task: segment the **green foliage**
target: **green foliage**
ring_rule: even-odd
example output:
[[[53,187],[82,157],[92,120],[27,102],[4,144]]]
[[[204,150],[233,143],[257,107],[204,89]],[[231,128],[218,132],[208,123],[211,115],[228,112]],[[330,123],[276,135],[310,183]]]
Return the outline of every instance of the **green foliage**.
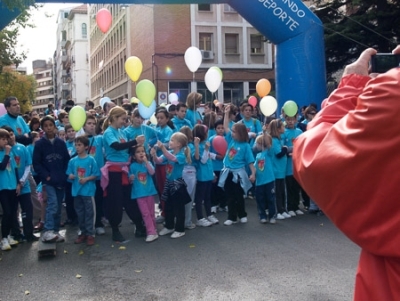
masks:
[[[383,0],[336,0],[328,1],[318,0],[315,14],[323,21],[325,32],[325,42],[328,77],[356,59],[362,51],[369,47],[373,47],[380,52],[391,52],[395,47],[400,36],[400,0],[387,1]]]

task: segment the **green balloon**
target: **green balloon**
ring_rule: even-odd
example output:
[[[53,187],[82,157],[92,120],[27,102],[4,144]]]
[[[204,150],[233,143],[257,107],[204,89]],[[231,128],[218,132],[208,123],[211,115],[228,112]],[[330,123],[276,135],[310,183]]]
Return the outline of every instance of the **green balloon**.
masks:
[[[292,117],[296,115],[298,111],[298,107],[296,103],[294,101],[290,100],[289,100],[284,103],[283,108],[284,112],[287,116]]]
[[[222,82],[223,77],[223,73],[221,69],[219,67],[215,66],[214,66],[209,69],[213,69],[217,70],[220,75],[221,79]]]
[[[85,124],[86,118],[86,113],[84,109],[80,106],[75,106],[70,110],[69,115],[69,121],[71,125],[75,131],[79,131],[83,126]]]
[[[144,79],[139,82],[136,87],[136,94],[139,99],[146,107],[150,107],[150,106],[156,95],[156,89],[154,85],[150,80]]]

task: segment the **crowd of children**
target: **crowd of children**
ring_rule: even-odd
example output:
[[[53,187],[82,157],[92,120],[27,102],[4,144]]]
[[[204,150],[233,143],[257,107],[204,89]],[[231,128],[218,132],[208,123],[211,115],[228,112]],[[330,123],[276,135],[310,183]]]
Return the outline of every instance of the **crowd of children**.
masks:
[[[301,188],[293,176],[292,158],[293,140],[302,133],[298,126],[298,115],[291,117],[283,115],[264,124],[252,114],[254,109],[249,103],[242,104],[239,109],[231,104],[217,107],[207,103],[208,111],[202,116],[197,110],[203,95],[193,92],[188,95],[186,104],[180,103],[174,107],[174,116],[164,107],[158,107],[155,113],[157,125],[146,123],[137,109],[115,106],[100,120],[88,111],[83,128],[77,133],[69,123],[67,111],[59,113],[59,121],[50,116],[43,117],[31,133],[32,143],[28,147],[15,142],[13,129],[4,125],[0,131],[0,177],[8,181],[0,180],[0,199],[3,210],[2,227],[2,250],[8,250],[23,237],[28,241],[35,240],[32,223],[32,202],[30,198],[31,186],[41,192],[43,204],[40,224],[36,227],[41,231],[41,240],[48,243],[65,241],[58,231],[65,224],[77,224],[80,232],[74,243],[85,243],[90,246],[95,243],[95,236],[105,234],[105,224],[111,227],[113,241],[120,242],[126,240],[119,229],[124,210],[135,226],[135,237],[144,237],[146,242],[151,242],[168,233],[173,238],[183,237],[186,229],[216,225],[219,221],[214,214],[218,211],[227,211],[227,217],[223,224],[229,226],[238,222],[246,223],[248,219],[245,203],[246,196],[250,195],[256,199],[259,221],[263,224],[304,214],[303,210],[299,208]],[[23,235],[15,223],[19,204],[22,213]],[[67,220],[64,224],[61,220],[62,202],[66,205]],[[159,200],[160,216],[155,216],[156,194]],[[221,139],[225,141],[225,150],[213,144]],[[164,228],[157,233],[156,222],[164,223]],[[35,185],[27,179],[32,173]],[[196,223],[192,219],[192,208],[196,215]],[[310,114],[302,124],[313,118]],[[316,113],[314,107],[309,113]]]

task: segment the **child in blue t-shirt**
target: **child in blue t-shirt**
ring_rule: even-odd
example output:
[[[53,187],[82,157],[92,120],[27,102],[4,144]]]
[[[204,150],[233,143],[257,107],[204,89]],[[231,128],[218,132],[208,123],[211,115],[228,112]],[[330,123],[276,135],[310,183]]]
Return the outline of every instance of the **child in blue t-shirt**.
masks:
[[[74,198],[74,205],[78,219],[79,227],[81,233],[75,241],[75,244],[79,244],[85,242],[89,247],[95,244],[94,237],[94,223],[95,209],[94,197],[96,189],[95,180],[100,174],[97,164],[94,158],[88,155],[87,152],[89,145],[89,140],[87,136],[80,136],[75,139],[75,147],[77,155],[69,161],[66,173],[68,175],[68,179],[72,182],[72,195]]]
[[[287,158],[287,154],[288,148],[283,144],[284,142],[282,138],[285,128],[283,121],[280,119],[275,119],[270,122],[269,127],[269,134],[271,135],[272,139],[273,161],[272,159],[273,164],[275,179],[275,189],[277,210],[277,214],[276,219],[283,219],[292,217],[286,212],[285,174],[286,172]]]
[[[167,162],[166,169],[166,179],[162,199],[165,200],[165,227],[160,231],[159,235],[166,235],[172,233],[171,238],[178,238],[185,235],[185,229],[184,225],[185,221],[185,204],[189,203],[191,200],[186,188],[186,185],[182,177],[183,169],[186,163],[191,162],[190,149],[187,147],[188,143],[188,139],[184,134],[177,132],[172,135],[169,144],[170,151],[168,151],[163,143],[160,140],[157,145],[163,154],[161,157],[157,157],[155,148],[151,149],[151,154],[155,163]]]
[[[261,223],[267,223],[266,209],[268,208],[269,223],[273,224],[276,222],[275,217],[276,208],[275,199],[275,178],[272,163],[273,152],[271,147],[272,145],[272,138],[269,134],[265,133],[256,138],[256,147],[259,152],[256,157],[255,161],[256,177],[256,182],[255,193],[259,218]]]
[[[221,172],[219,182],[219,186],[224,188],[226,194],[228,206],[228,218],[223,224],[229,226],[236,222],[237,218],[239,217],[241,223],[247,223],[247,215],[245,208],[244,196],[252,186],[252,184],[255,180],[255,176],[254,159],[251,147],[248,142],[249,138],[245,124],[240,123],[236,123],[230,131],[229,126],[229,120],[230,106],[228,105],[225,109],[224,128],[226,134],[226,139],[228,143],[228,149],[223,161],[224,167]],[[251,172],[250,178],[245,169],[247,165]]]
[[[187,107],[184,103],[179,103],[176,107],[176,116],[172,118],[172,123],[174,124],[175,130],[174,129],[175,132],[180,130],[183,126],[187,126],[191,129],[193,129],[193,127],[192,122],[185,118],[186,117]]]
[[[195,146],[194,160],[197,172],[197,184],[195,196],[195,206],[197,218],[198,220],[196,224],[198,226],[207,227],[219,223],[218,219],[211,213],[211,194],[212,182],[214,178],[213,171],[213,166],[209,154],[209,150],[210,144],[207,140],[207,129],[204,125],[198,124],[193,127],[194,146]],[[203,218],[203,212],[202,207],[204,203],[204,206],[207,218]]]
[[[130,166],[129,177],[131,184],[132,182],[131,202],[137,202],[139,208],[146,228],[147,233],[146,242],[151,242],[158,239],[155,217],[155,200],[153,196],[157,194],[152,177],[155,172],[153,165],[147,160],[147,158],[144,146],[140,145],[133,148],[133,160],[134,160]]]

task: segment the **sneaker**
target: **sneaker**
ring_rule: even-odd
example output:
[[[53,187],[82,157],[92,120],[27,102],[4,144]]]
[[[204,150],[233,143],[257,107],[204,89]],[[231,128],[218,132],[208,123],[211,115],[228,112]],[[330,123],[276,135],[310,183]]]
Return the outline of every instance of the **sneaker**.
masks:
[[[2,245],[1,243],[1,250],[4,251],[10,250],[12,249],[7,238],[3,238],[1,241]]]
[[[168,229],[164,227],[159,233],[160,236],[163,236],[174,232],[174,229]]]
[[[240,223],[247,223],[248,220],[247,217],[242,217],[244,218],[240,218]]]
[[[87,246],[92,246],[96,243],[95,242],[94,236],[89,236],[91,235],[87,236],[86,243]]]
[[[42,234],[41,239],[43,240],[41,241],[45,243],[49,243],[56,242],[58,238],[58,236],[53,232],[55,231],[49,230]]]
[[[267,223],[267,219],[263,218],[264,219],[260,219],[260,223],[265,224]]]
[[[99,227],[95,228],[95,231],[96,235],[103,235],[105,234],[105,230],[104,227]]]
[[[34,226],[34,232],[39,232],[43,230],[44,226],[44,222],[40,221]]]
[[[193,223],[190,224],[185,226],[185,229],[189,229],[190,230],[196,228],[196,225]]]
[[[112,240],[116,242],[121,242],[125,241],[125,239],[122,235],[119,230],[113,230],[112,235]]]
[[[158,235],[156,234],[152,235],[148,235],[145,240],[147,242],[151,242],[157,239],[158,239]]]
[[[276,222],[277,221],[273,218],[272,217],[269,221],[270,224],[275,224]]]
[[[199,220],[198,220],[196,224],[198,226],[203,227],[207,227],[212,226],[212,222],[211,222],[208,220],[204,218],[203,218]]]
[[[13,236],[9,235],[8,236],[8,241],[10,245],[10,246],[14,246],[18,244],[20,241],[21,243],[27,240],[25,238],[22,234],[20,234],[18,235],[14,238]]]
[[[233,224],[238,223],[236,221],[228,220],[227,219],[224,223],[224,225],[229,226]]]
[[[289,211],[288,213],[291,217],[295,217],[296,215],[297,214],[293,211]]]
[[[65,242],[65,238],[59,233],[55,233],[57,237],[56,242],[59,243]]]
[[[290,216],[287,212],[283,212],[282,215],[284,218],[291,218],[291,214]]]
[[[217,213],[217,210],[218,206],[212,206],[211,209],[212,214],[213,213]]]
[[[87,238],[86,235],[79,235],[78,238],[73,242],[76,244],[80,244],[86,241]]]
[[[109,227],[110,225],[108,219],[107,220],[104,216],[103,218],[102,216],[101,221],[104,226],[105,227]]]
[[[165,220],[165,218],[164,217],[160,215],[160,217],[159,215],[156,219],[156,223],[158,224],[162,224]]]
[[[32,234],[31,236],[26,237],[26,241],[29,242],[34,242],[39,240],[40,239],[36,236]]]
[[[281,220],[285,219],[285,217],[281,214],[279,212],[276,216],[276,219]]]
[[[304,215],[304,212],[299,209],[294,212],[298,215]]]
[[[228,207],[226,206],[224,207],[218,207],[218,211],[221,212],[228,212]]]
[[[174,231],[171,236],[171,238],[179,238],[185,235],[185,232],[180,232]]]
[[[209,221],[213,224],[218,224],[219,222],[219,221],[214,215],[210,215],[209,217],[208,215],[208,221]]]

